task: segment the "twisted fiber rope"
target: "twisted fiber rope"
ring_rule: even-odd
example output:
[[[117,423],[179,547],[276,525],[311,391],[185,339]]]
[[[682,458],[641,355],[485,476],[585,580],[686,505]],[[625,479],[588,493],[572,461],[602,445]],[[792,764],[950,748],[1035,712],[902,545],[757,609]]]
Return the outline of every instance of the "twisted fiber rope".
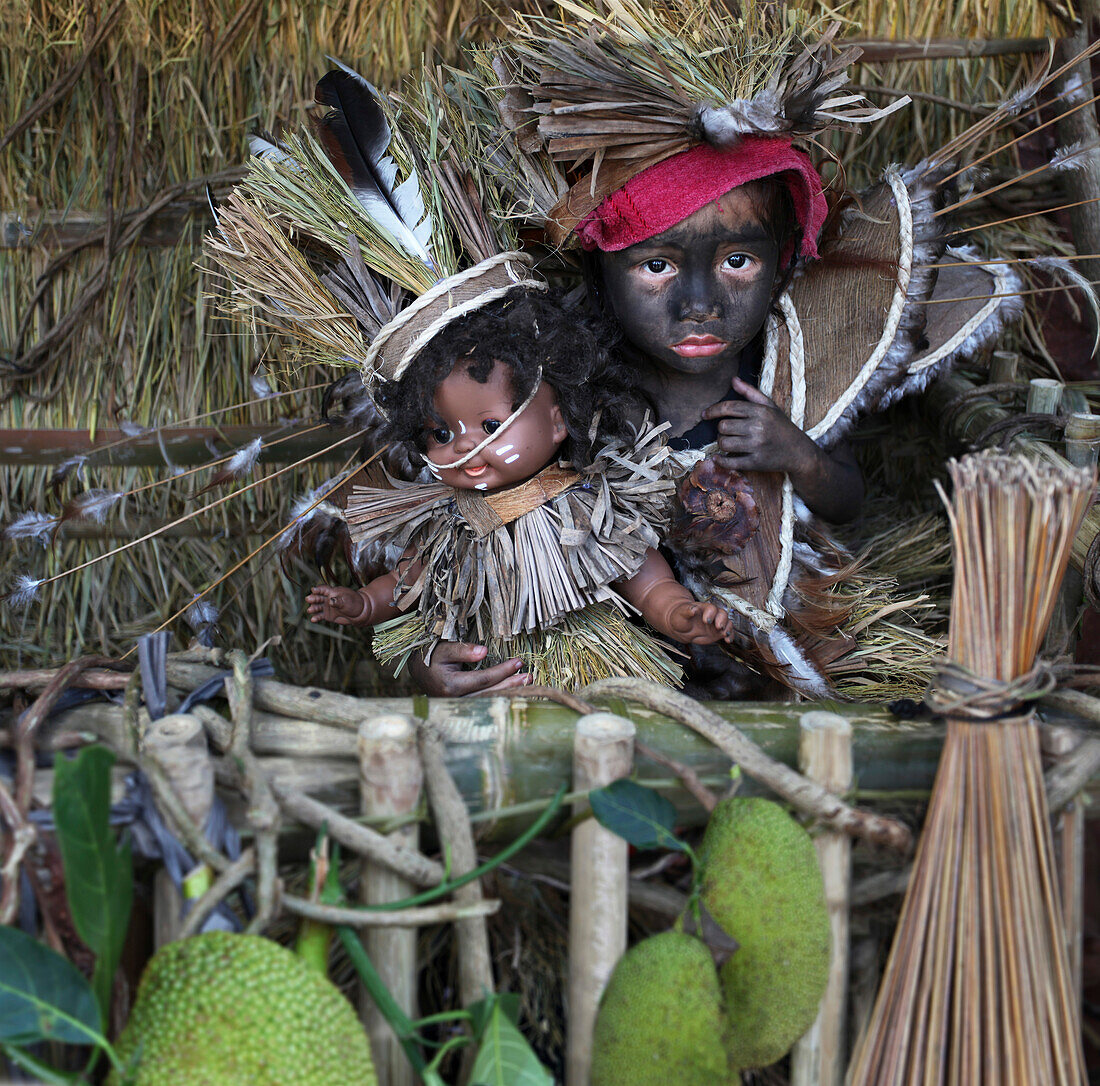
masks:
[[[985,263],[979,260],[973,260],[974,265],[985,267],[995,280],[989,301],[948,340],[932,354],[912,363],[907,370],[910,375],[919,373],[954,353],[1003,303],[1011,282],[1011,276],[1006,266]],[[963,254],[950,249],[947,251],[959,259],[970,259]]]
[[[939,663],[925,694],[924,702],[934,714],[968,723],[992,723],[1007,717],[1018,716],[1025,703],[1041,697],[1054,689],[1058,681],[1055,669],[1048,661],[1039,660],[1030,670],[1014,679],[1007,681],[981,677],[952,660]]]
[[[901,249],[898,268],[897,284],[882,335],[877,345],[853,381],[820,421],[806,432],[815,441],[830,429],[858,397],[886,355],[895,338],[908,300],[907,295],[912,269],[914,251],[912,210],[908,191],[897,167],[890,167],[886,172],[886,179],[890,185],[899,216],[899,237]]]
[[[793,562],[794,522],[793,485],[788,474],[784,474],[780,537],[780,557],[765,606],[768,613],[778,619],[786,613],[782,601],[788,584]],[[790,339],[789,360],[791,375],[791,419],[801,430],[804,426],[806,398],[806,364],[804,338],[795,308],[786,292],[779,300]],[[769,381],[774,386],[774,363]]]
[[[514,289],[521,287],[546,291],[547,285],[540,279],[520,279],[509,266],[514,263],[526,267],[531,267],[532,259],[528,254],[516,251],[507,251],[482,261],[472,267],[444,278],[411,303],[381,329],[372,342],[364,357],[363,368],[369,371],[374,369],[379,355],[391,337],[426,308],[461,285],[480,277],[488,271],[502,264],[509,265],[508,271],[514,283],[504,287],[495,288],[448,309],[431,323],[413,342],[396,367],[391,379],[398,380],[415,356],[431,338],[450,322],[490,303]]]

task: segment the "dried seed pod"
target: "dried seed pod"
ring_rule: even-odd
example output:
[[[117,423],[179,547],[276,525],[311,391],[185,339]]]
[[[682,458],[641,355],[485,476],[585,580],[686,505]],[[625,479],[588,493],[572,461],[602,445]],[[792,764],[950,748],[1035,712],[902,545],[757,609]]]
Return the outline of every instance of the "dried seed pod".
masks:
[[[676,544],[686,550],[732,555],[740,552],[759,527],[759,515],[752,488],[740,472],[722,467],[709,458],[702,461],[680,482],[670,538]]]

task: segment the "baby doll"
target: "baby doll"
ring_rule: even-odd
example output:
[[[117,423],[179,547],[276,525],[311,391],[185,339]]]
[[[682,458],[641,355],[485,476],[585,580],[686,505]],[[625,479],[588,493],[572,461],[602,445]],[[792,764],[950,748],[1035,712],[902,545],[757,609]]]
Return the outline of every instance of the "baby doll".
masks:
[[[627,367],[612,363],[589,329],[554,302],[531,292],[511,295],[453,324],[426,346],[407,375],[380,393],[394,440],[415,441],[438,483],[395,485],[395,489],[356,488],[345,512],[355,541],[384,540],[401,554],[394,570],[357,590],[319,585],[307,597],[310,618],[346,625],[384,625],[374,644],[381,662],[403,662],[443,641],[475,639],[490,646],[489,658],[525,657],[534,682],[567,687],[617,673],[680,681],[680,671],[650,634],[621,620],[633,608],[658,632],[685,644],[713,643],[727,636],[728,615],[720,606],[695,601],[657,551],[674,485],[659,428],[631,424],[641,414]]]

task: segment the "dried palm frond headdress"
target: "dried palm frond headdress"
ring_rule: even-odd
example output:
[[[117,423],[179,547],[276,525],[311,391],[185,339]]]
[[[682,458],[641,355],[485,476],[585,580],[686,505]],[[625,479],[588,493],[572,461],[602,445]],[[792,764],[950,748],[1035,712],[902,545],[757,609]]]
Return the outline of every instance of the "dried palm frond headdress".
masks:
[[[207,250],[231,286],[227,302],[256,321],[293,336],[298,351],[321,363],[358,369],[368,390],[379,381],[398,381],[425,345],[448,324],[519,289],[544,290],[546,284],[533,273],[507,222],[494,223],[484,210],[474,174],[457,164],[458,148],[440,132],[447,100],[434,94],[429,81],[405,98],[398,122],[363,77],[342,66],[321,78],[315,96],[325,110],[310,130],[287,135],[278,143],[254,136],[249,174],[217,211],[217,232],[208,238]]]

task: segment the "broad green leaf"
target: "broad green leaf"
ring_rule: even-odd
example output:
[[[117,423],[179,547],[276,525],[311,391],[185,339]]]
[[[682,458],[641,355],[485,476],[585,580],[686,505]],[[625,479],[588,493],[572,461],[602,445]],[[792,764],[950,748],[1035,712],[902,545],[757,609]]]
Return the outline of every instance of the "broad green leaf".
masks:
[[[541,1063],[517,1027],[512,1023],[502,1005],[497,1001],[486,1025],[470,1077],[471,1086],[553,1086],[553,1078]]]
[[[80,1044],[101,1044],[100,1015],[91,986],[77,968],[65,958],[19,930],[6,926],[0,927],[0,1042],[16,1045],[27,1045],[46,1040]]]
[[[466,1011],[470,1016],[472,1032],[475,1040],[480,1041],[495,1008],[499,1006],[511,1022],[518,1026],[521,1006],[520,993],[504,992],[490,995],[485,998],[467,1006]]]
[[[55,1086],[69,1086],[86,1083],[87,1080],[80,1071],[68,1072],[59,1071],[14,1045],[0,1045],[0,1050],[11,1063],[34,1076],[34,1081]]]
[[[686,846],[672,833],[677,811],[672,803],[662,795],[629,779],[620,779],[603,788],[590,792],[588,797],[594,815],[601,825],[640,849],[666,848],[684,851]]]
[[[53,810],[64,867],[67,898],[77,932],[97,957],[92,985],[105,1022],[113,978],[120,958],[128,924],[132,898],[132,868],[129,844],[119,846],[109,822],[110,792],[110,773],[115,757],[108,749],[99,746],[83,749],[74,760],[59,759],[54,770]]]

